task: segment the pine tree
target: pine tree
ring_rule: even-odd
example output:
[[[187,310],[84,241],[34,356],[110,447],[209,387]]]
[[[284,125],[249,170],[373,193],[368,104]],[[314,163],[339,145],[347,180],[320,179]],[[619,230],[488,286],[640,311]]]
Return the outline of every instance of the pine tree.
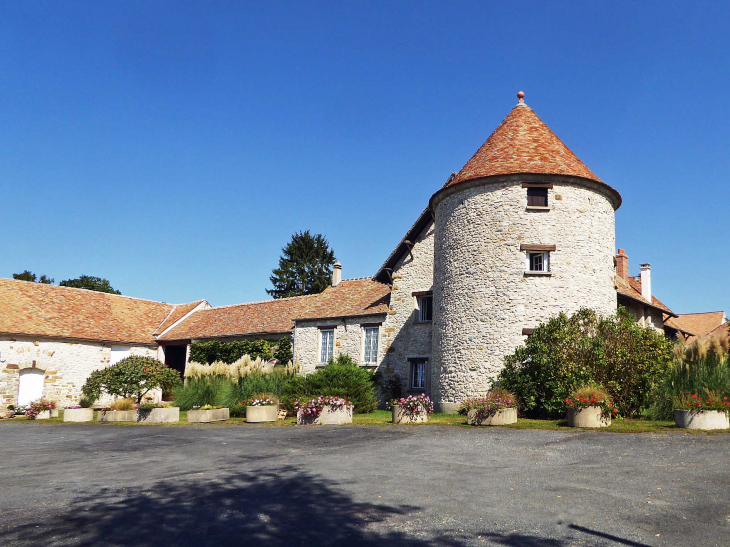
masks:
[[[279,260],[279,267],[273,270],[270,280],[274,288],[265,290],[274,298],[280,298],[321,293],[331,284],[332,266],[335,261],[335,256],[324,236],[320,234],[311,235],[309,230],[293,234],[291,241],[282,250],[282,255]]]

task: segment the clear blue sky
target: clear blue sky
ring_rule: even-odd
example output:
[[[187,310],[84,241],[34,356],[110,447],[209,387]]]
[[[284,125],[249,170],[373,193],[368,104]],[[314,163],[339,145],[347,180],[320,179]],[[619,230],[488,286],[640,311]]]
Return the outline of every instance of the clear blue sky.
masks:
[[[172,302],[207,298],[214,306],[263,299],[281,249],[294,231],[308,229],[327,236],[348,277],[372,275],[452,171],[458,171],[516,103],[515,93],[523,88],[529,105],[595,173],[622,193],[624,204],[617,213],[617,244],[628,252],[632,276],[641,262],[651,262],[654,293],[678,313],[730,309],[730,183],[729,37],[730,3],[509,2],[81,2],[67,2],[1,2],[0,7],[0,177],[1,203],[0,278],[27,268],[59,280],[87,274],[105,277],[126,295]]]

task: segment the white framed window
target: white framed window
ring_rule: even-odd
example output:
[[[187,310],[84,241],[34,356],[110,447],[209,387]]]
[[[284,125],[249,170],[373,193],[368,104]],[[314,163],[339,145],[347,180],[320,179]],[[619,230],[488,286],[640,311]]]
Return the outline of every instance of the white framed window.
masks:
[[[364,327],[364,340],[363,363],[369,364],[373,364],[377,363],[378,349],[379,329],[378,325],[373,327]]]
[[[526,270],[529,272],[550,272],[549,256],[550,258],[549,252],[545,251],[540,251],[536,252],[527,252],[527,259]]]
[[[331,359],[333,355],[334,339],[334,329],[320,329],[320,363],[327,363]]]
[[[410,389],[415,390],[425,390],[426,386],[426,359],[410,359]]]
[[[423,295],[417,297],[418,307],[418,322],[432,322],[432,317],[433,299],[432,295]]]
[[[130,356],[131,351],[131,347],[121,346],[112,346],[111,349],[110,362],[110,366],[114,365],[123,359]]]

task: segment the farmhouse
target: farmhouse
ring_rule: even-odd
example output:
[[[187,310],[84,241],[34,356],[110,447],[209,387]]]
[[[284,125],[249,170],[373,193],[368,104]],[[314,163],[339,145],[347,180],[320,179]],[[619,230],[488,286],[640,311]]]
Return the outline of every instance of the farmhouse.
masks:
[[[384,378],[397,374],[408,392],[427,392],[441,411],[453,411],[463,398],[484,393],[500,370],[504,357],[521,344],[537,325],[560,312],[572,313],[585,306],[610,315],[619,304],[627,307],[641,324],[663,331],[670,337],[691,335],[679,317],[651,293],[651,266],[642,263],[640,276],[630,277],[628,257],[622,249],[615,253],[615,211],[621,204],[621,195],[584,165],[525,103],[522,92],[515,107],[460,171],[451,175],[375,274],[371,278],[342,279],[342,265],[335,263],[331,286],[321,294],[212,308],[205,300],[175,305],[76,289],[0,279],[0,404],[24,404],[41,396],[62,402],[77,400],[87,374],[131,354],[154,355],[182,372],[188,360],[190,344],[200,341],[292,337],[294,355],[308,373],[340,354],[350,354],[360,365],[374,367]]]

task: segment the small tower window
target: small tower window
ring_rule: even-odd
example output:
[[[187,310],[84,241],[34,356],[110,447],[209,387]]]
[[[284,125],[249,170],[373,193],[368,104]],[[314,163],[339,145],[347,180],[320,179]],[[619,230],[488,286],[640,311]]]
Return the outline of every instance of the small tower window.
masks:
[[[529,252],[528,255],[528,271],[533,272],[549,272],[549,252]]]
[[[548,207],[548,192],[547,188],[527,188],[527,207]]]

